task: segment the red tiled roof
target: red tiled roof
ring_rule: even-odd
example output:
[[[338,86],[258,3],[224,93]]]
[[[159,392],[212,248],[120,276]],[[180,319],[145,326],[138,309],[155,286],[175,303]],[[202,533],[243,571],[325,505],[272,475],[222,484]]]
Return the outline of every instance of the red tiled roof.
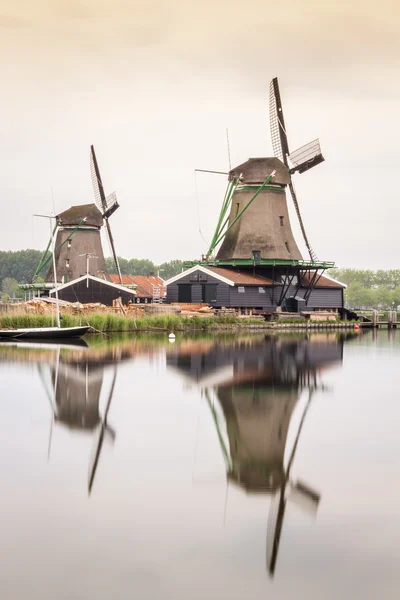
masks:
[[[321,276],[315,286],[316,287],[324,287],[341,288],[341,289],[345,287],[345,285],[340,282],[324,276]],[[304,281],[305,286],[306,285],[311,281],[313,276],[309,273],[307,273],[304,277],[303,281]]]
[[[161,296],[162,298],[165,294],[166,289],[164,285],[164,281],[161,277],[153,276],[127,275],[122,275],[122,279],[123,285],[129,286],[133,285],[137,286],[135,289],[137,297],[148,298],[153,298],[153,291],[154,287],[161,287]],[[119,276],[117,275],[110,275],[111,281],[114,283],[120,283]]]
[[[242,273],[235,270],[228,269],[220,267],[215,267],[207,266],[206,269],[228,279],[234,283],[240,285],[272,285],[275,283],[271,280],[257,275],[251,275],[246,273]],[[274,285],[280,285],[277,281]]]

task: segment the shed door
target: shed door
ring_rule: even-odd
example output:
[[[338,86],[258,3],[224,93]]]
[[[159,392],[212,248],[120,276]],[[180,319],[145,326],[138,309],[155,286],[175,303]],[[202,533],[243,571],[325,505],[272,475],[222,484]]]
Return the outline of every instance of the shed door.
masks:
[[[202,302],[212,304],[210,303],[215,303],[217,298],[217,284],[206,284],[202,285]]]
[[[191,303],[192,299],[192,295],[191,290],[192,287],[191,284],[178,284],[178,302],[185,303]]]

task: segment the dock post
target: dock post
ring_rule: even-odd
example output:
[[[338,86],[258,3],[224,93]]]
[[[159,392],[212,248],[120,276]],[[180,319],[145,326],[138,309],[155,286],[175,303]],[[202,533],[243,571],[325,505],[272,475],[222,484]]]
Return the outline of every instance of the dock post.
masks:
[[[373,310],[373,315],[372,313],[373,321],[373,327],[376,328],[378,327],[378,311],[374,309]]]

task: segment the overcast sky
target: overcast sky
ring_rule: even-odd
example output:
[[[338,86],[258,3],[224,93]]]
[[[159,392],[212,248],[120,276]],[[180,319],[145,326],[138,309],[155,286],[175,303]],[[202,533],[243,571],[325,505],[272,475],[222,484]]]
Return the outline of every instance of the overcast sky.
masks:
[[[229,131],[232,166],[252,157],[272,155],[269,132],[268,87],[273,76],[279,77],[289,141],[292,150],[318,136],[327,162],[296,178],[295,183],[309,239],[320,259],[335,260],[338,265],[371,268],[400,268],[398,234],[400,194],[398,188],[400,116],[400,9],[394,0],[373,3],[369,0],[287,0],[279,4],[270,0],[173,1],[163,0],[0,0],[1,162],[0,192],[1,196],[0,249],[45,248],[49,225],[32,219],[32,213],[52,211],[51,185],[57,213],[73,204],[93,202],[89,163],[89,144],[94,143],[107,194],[116,190],[120,205],[111,222],[119,256],[149,258],[157,263],[175,258],[194,259],[207,249],[198,228],[207,242],[211,239],[227,182],[223,176],[197,175],[197,198],[194,168],[228,170],[226,127]],[[292,211],[293,230],[300,243],[299,229]]]

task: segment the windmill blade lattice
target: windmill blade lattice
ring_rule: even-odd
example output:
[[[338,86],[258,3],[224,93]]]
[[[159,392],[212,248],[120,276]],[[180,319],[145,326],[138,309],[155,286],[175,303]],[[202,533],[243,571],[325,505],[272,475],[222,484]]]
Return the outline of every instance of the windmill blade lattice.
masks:
[[[105,219],[104,235],[107,241],[107,243],[110,253],[113,258],[115,267],[121,283],[122,285],[122,276],[117,255],[116,254],[115,248],[108,219]]]
[[[280,159],[287,167],[287,156],[289,152],[287,137],[282,107],[281,103],[279,87],[277,78],[275,78],[271,81],[270,88],[269,105],[270,123],[271,139],[273,148],[274,156]]]
[[[289,185],[289,188],[298,219],[299,223],[302,233],[304,241],[310,256],[312,262],[317,262],[318,260],[317,256],[311,246],[306,233],[303,221],[295,191],[292,180]]]
[[[288,155],[294,165],[294,169],[290,169],[290,175],[297,169],[300,173],[324,160],[320,150],[319,140],[315,140],[309,144],[307,144],[290,155],[280,94],[278,81],[275,77],[271,82],[270,87],[269,107],[270,113],[270,123],[271,137],[274,155],[278,158],[289,168]],[[303,238],[312,262],[316,262],[318,259],[310,244],[305,229],[299,205],[291,177],[289,187],[291,195],[295,208]]]
[[[103,206],[101,198],[100,185],[102,186],[102,182],[98,178],[96,172],[96,168],[94,163],[94,159],[93,155],[94,151],[93,147],[91,147],[90,158],[90,166],[92,183],[95,200],[96,205],[99,210],[103,214],[104,210],[104,206]]]
[[[291,172],[297,171],[301,173],[324,161],[324,159],[321,153],[321,149],[319,139],[315,139],[307,144],[292,152],[289,156],[290,161],[293,166]]]
[[[93,144],[90,150],[90,164],[92,181],[96,205],[99,209],[104,219],[105,233],[110,250],[113,257],[120,284],[122,285],[122,277],[118,259],[116,252],[113,238],[109,222],[109,218],[118,207],[119,206],[117,201],[115,191],[106,198]]]

